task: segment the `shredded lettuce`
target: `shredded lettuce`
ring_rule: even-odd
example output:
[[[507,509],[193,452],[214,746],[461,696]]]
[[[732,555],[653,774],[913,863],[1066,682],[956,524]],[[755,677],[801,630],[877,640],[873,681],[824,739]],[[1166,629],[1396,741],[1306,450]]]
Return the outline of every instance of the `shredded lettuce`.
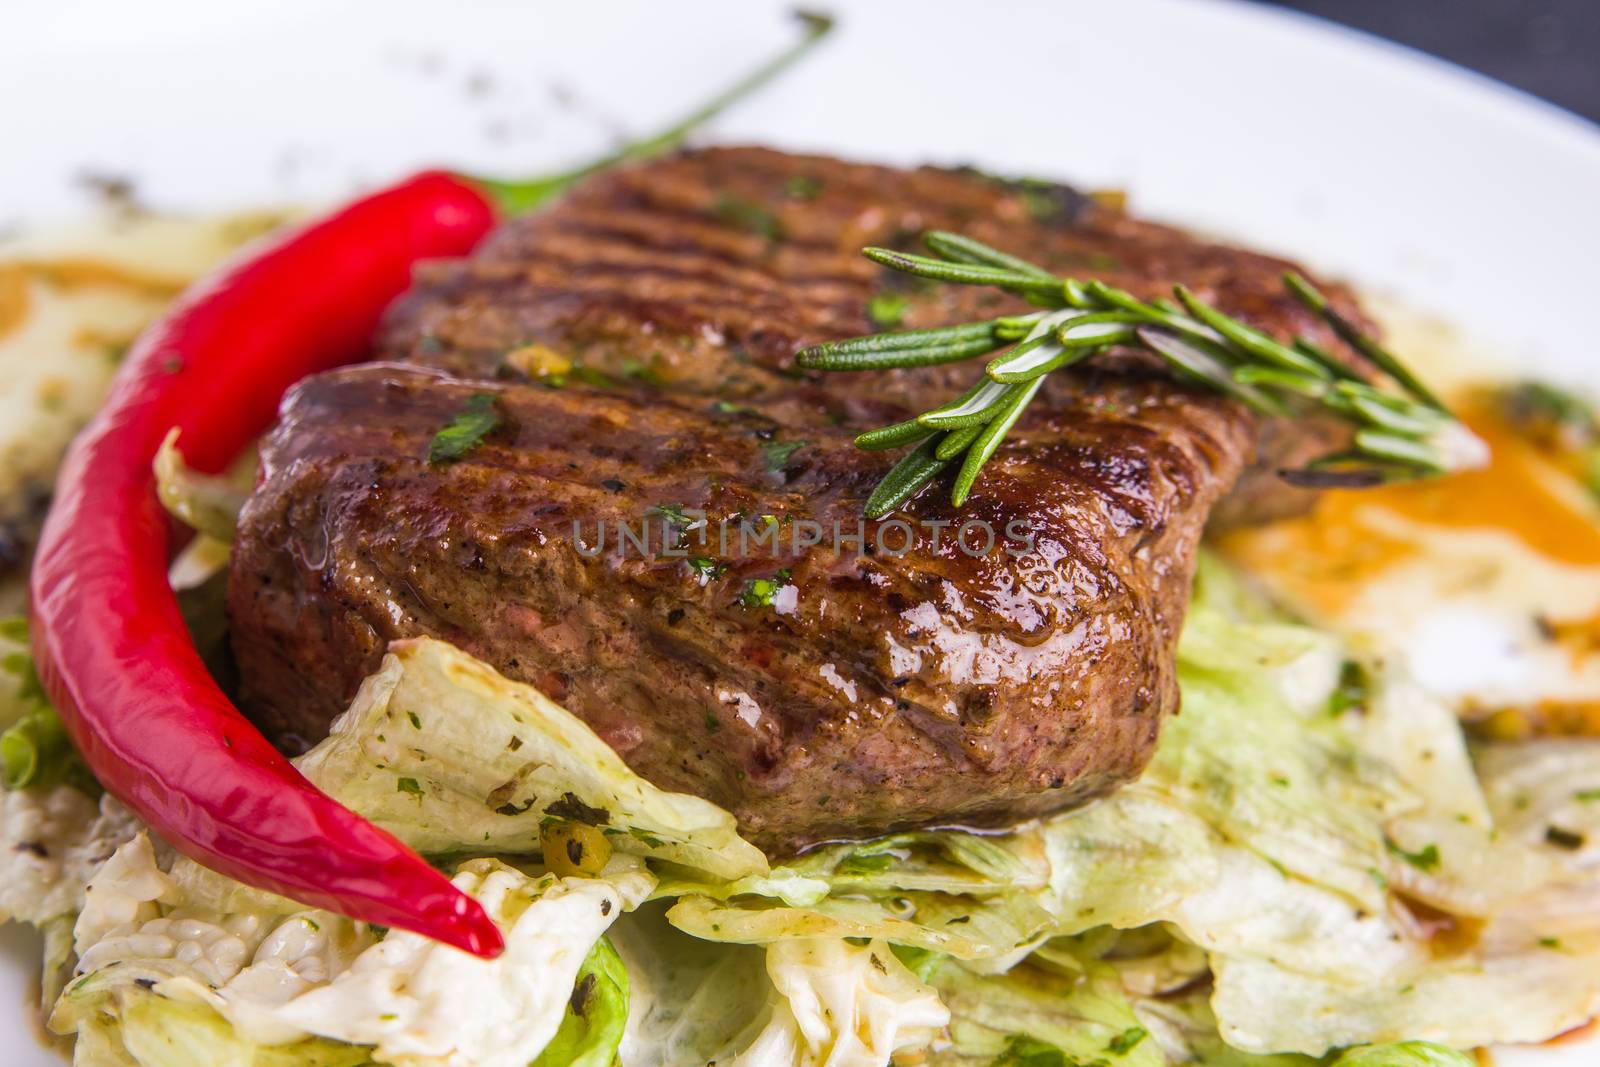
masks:
[[[265,1046],[243,1039],[222,1017],[203,1005],[181,1002],[138,990],[125,992],[117,1003],[85,1020],[75,1046],[74,1067],[192,1067],[203,1064],[213,1067],[362,1067],[374,1063],[369,1050],[322,1039],[306,1039],[286,1044]]]
[[[77,974],[57,1002],[52,1024],[79,1033],[82,1063],[164,1067],[202,1041],[245,1064],[594,1067],[885,1067],[898,1052],[971,1067],[1165,1067],[1460,1067],[1462,1047],[1550,1037],[1600,1011],[1600,743],[1537,742],[1469,750],[1451,713],[1383,664],[1359,662],[1338,640],[1279,618],[1208,560],[1179,651],[1183,700],[1142,779],[1086,807],[991,835],[932,830],[822,848],[774,867],[740,836],[729,812],[643,782],[577,718],[441,641],[401,641],[301,768],[318,785],[448,866],[508,932],[508,955],[487,963],[400,932],[385,933],[232,883],[135,836],[100,865],[86,902],[76,866],[52,883],[34,877],[28,916],[76,917]],[[550,822],[594,825],[613,846],[609,862],[590,877],[557,877],[536,863]],[[47,813],[35,789],[0,795],[7,821],[65,821]]]
[[[1465,1053],[1426,1042],[1401,1042],[1378,1046],[1368,1046],[1347,1051],[1334,1060],[1331,1067],[1478,1067],[1476,1058]]]
[[[53,787],[64,782],[92,795],[100,790],[73,747],[55,710],[51,707],[39,682],[31,654],[27,619],[19,617],[0,618],[0,670],[7,678],[0,692],[0,785],[7,790]]]
[[[482,960],[407,932],[380,932],[324,911],[210,910],[184,892],[185,879],[163,869],[148,838],[140,834],[98,872],[77,927],[79,974],[57,1004],[50,1025],[59,1032],[94,1030],[109,1016],[123,1020],[122,1038],[137,1062],[148,1067],[126,1029],[128,1006],[142,1003],[153,1020],[163,1004],[173,1006],[181,1033],[193,1030],[197,1020],[221,1020],[244,1047],[274,1048],[319,1039],[314,1048],[359,1047],[362,1053],[339,1062],[379,1062],[402,1067],[527,1067],[554,1039],[608,1064],[626,1014],[626,981],[600,944],[606,928],[648,896],[654,881],[636,858],[618,856],[600,879],[569,879],[529,874],[492,859],[467,860],[455,873],[454,883],[480,901],[505,934],[507,950],[495,960]],[[567,1022],[581,1003],[580,1026]]]
[[[708,1063],[756,1067],[885,1067],[896,1051],[920,1049],[932,1043],[951,1017],[936,992],[903,963],[892,947],[883,941],[849,942],[840,939],[784,940],[765,948],[714,944],[682,934],[665,922],[658,907],[628,915],[613,932],[634,984],[635,1006],[621,1050],[621,1063],[669,1067],[703,1067]]]
[[[164,440],[153,462],[153,466],[159,499],[169,513],[201,534],[225,545],[232,542],[238,517],[248,495],[249,481],[225,477],[202,474],[189,467],[177,445],[179,431],[174,427]]]
[[[616,1060],[629,1013],[629,985],[626,969],[609,940],[602,937],[595,945],[579,971],[567,1009],[556,1035],[529,1067],[612,1067]]]
[[[349,711],[334,723],[329,737],[300,759],[298,767],[323,789],[424,853],[537,853],[542,822],[553,817],[592,823],[603,830],[615,851],[663,861],[723,881],[767,872],[765,855],[740,837],[733,815],[700,798],[663,791],[637,775],[581,721],[531,687],[512,682],[445,642],[422,639],[394,643],[380,670],[364,683]]]
[[[1042,958],[1019,965],[1003,975],[978,975],[951,961],[938,967],[931,980],[951,1010],[950,1047],[934,1055],[934,1064],[966,1065],[1011,1064],[1029,1067],[1053,1067],[1102,1062],[1109,1067],[1164,1067],[1166,1059],[1135,1012],[1113,967],[1087,953],[1075,953],[1059,941],[1047,964]]]

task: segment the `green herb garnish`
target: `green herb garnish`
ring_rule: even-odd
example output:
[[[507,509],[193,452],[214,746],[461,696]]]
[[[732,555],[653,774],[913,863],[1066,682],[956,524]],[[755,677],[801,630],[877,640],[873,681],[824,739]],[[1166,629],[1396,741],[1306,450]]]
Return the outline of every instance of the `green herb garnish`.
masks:
[[[809,443],[805,440],[789,441],[772,440],[762,443],[761,448],[766,468],[770,471],[776,472],[784,469],[795,452]]]
[[[402,777],[397,780],[396,788],[398,792],[406,793],[416,796],[420,799],[423,795],[423,789],[415,778],[407,777]]]
[[[1208,386],[1263,414],[1288,417],[1314,405],[1356,427],[1352,449],[1321,457],[1304,468],[1279,472],[1286,481],[1305,487],[1358,487],[1433,476],[1482,463],[1486,449],[1398,359],[1344,318],[1310,282],[1292,271],[1283,277],[1289,293],[1319,316],[1339,337],[1392,379],[1399,391],[1372,386],[1332,354],[1303,338],[1286,345],[1206,304],[1182,285],[1174,288],[1174,299],[1150,303],[1101,282],[1059,277],[1030,262],[954,233],[930,232],[923,236],[932,257],[870,247],[863,254],[881,265],[933,282],[993,286],[1029,301],[1043,310],[943,328],[875,334],[811,347],[797,354],[797,365],[812,370],[851,371],[930,366],[990,355],[984,378],[953,402],[904,422],[860,434],[856,446],[871,450],[916,446],[881,481],[866,503],[867,518],[879,518],[897,509],[951,462],[962,460],[950,494],[951,506],[962,507],[981,471],[1049,375],[1116,345],[1138,347],[1164,360],[1184,380]]]
[[[909,307],[909,302],[905,297],[895,293],[880,293],[870,299],[867,309],[868,318],[877,328],[886,330],[895,328],[901,324]]]
[[[1328,699],[1328,711],[1331,717],[1339,717],[1351,709],[1365,706],[1369,697],[1369,681],[1366,670],[1359,662],[1352,660],[1345,660],[1341,666],[1338,682]]]
[[[802,175],[797,175],[788,179],[785,185],[785,194],[793,199],[805,201],[814,200],[822,192],[823,184],[818,178]]]
[[[428,460],[429,464],[445,464],[459,461],[480,445],[499,424],[499,416],[494,407],[494,397],[486,392],[471,395],[459,412],[435,434],[430,445]]]
[[[700,557],[694,557],[687,560],[687,564],[696,577],[700,585],[704,586],[715,580],[719,579],[726,571],[726,565],[710,558]]]
[[[1107,1046],[1107,1051],[1119,1056],[1126,1054],[1141,1042],[1148,1036],[1148,1030],[1140,1026],[1135,1026],[1124,1031],[1113,1038]]]
[[[709,210],[711,216],[730,225],[755,234],[771,241],[777,241],[782,235],[781,226],[776,216],[762,205],[731,193],[721,193],[713,202]]]
[[[1384,845],[1389,852],[1419,870],[1430,873],[1440,866],[1440,854],[1436,844],[1430,843],[1416,851],[1408,851],[1391,838],[1385,836]]]
[[[771,578],[761,578],[748,581],[740,596],[740,603],[747,609],[772,606],[777,593],[788,584],[789,572],[784,570],[778,572]]]
[[[1077,1067],[1075,1060],[1069,1059],[1064,1051],[1056,1046],[1024,1034],[1011,1036],[990,1067]]]

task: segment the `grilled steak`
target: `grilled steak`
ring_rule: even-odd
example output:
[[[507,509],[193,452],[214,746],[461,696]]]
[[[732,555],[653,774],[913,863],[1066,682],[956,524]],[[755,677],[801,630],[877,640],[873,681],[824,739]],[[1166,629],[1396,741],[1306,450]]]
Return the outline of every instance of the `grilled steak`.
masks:
[[[689,154],[592,179],[552,210],[508,225],[473,259],[429,266],[390,320],[378,362],[307,379],[287,399],[235,546],[229,610],[246,705],[286,748],[315,741],[396,637],[438,635],[563,702],[657,785],[700,794],[731,809],[754,841],[777,853],[822,840],[934,824],[994,825],[1086,800],[1138,775],[1178,697],[1172,659],[1202,528],[1219,503],[1236,519],[1296,506],[1301,498],[1261,477],[1228,496],[1244,468],[1295,461],[1330,444],[1319,426],[1265,428],[1228,400],[1180,385],[1140,356],[1108,356],[1050,383],[991,462],[962,513],[951,514],[939,483],[905,508],[900,525],[860,524],[861,504],[894,457],[853,449],[852,435],[951,398],[978,372],[967,365],[858,377],[799,375],[791,359],[799,346],[874,329],[867,307],[884,293],[904,301],[904,326],[935,325],[1013,308],[1006,295],[958,287],[909,288],[855,255],[862,243],[909,244],[924,227],[954,228],[1054,267],[1155,295],[1178,279],[1269,332],[1330,340],[1279,291],[1281,263],[1128,218],[1060,187],[1009,184],[969,172],[892,170],[746,148]],[[499,427],[456,463],[429,463],[433,435],[478,394],[492,396]],[[643,551],[622,534],[650,525]]]

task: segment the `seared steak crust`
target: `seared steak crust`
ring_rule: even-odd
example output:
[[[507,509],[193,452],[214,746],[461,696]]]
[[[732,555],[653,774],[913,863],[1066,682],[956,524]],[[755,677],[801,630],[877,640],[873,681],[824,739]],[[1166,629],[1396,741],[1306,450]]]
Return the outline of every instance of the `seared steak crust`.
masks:
[[[863,501],[894,458],[853,449],[853,434],[947,400],[972,380],[976,364],[869,376],[804,377],[791,362],[799,346],[872,330],[868,302],[886,293],[905,300],[903,326],[930,326],[1017,309],[1006,295],[966,287],[908,287],[857,256],[863,243],[907,245],[925,228],[957,229],[1065,272],[1097,277],[1153,297],[1178,280],[1265,330],[1329,340],[1280,290],[1281,263],[1128,218],[1060,187],[1020,187],[964,171],[901,171],[747,148],[695,153],[596,177],[551,210],[508,225],[470,260],[429,265],[391,318],[377,363],[307,379],[287,399],[236,542],[229,603],[246,704],[287,748],[316,740],[393,639],[431,633],[544,690],[595,727],[641,775],[729,807],[755,841],[773,851],[915,825],[1003,823],[1098,796],[1139,773],[1177,696],[1173,659],[1201,529],[1264,439],[1257,421],[1217,395],[1180,386],[1140,356],[1110,357],[1050,384],[991,462],[959,515],[932,489],[905,509],[913,523],[884,535],[896,552],[875,551],[878,523],[865,524],[864,543],[832,544],[834,527],[855,536]],[[458,463],[429,464],[430,438],[478,392],[492,395],[501,428]],[[1264,481],[1227,503],[1236,517],[1278,510],[1300,499]],[[1277,432],[1265,464],[1292,462],[1328,444],[1319,431]],[[616,523],[638,525],[655,511],[650,550],[618,551]],[[976,520],[995,532],[988,554],[968,555],[954,531]],[[703,512],[709,529],[660,538],[660,516]],[[719,522],[740,520],[772,537],[718,542]],[[795,549],[793,532],[815,522],[824,543]],[[1006,540],[1006,530],[1032,535],[1031,551]]]
[[[698,793],[730,808],[756,842],[779,851],[821,839],[938,822],[984,824],[1035,814],[1103,793],[1138,773],[1177,694],[1171,657],[1204,513],[1235,473],[1247,439],[1239,420],[1158,380],[1110,381],[1094,399],[1029,418],[997,456],[961,519],[985,521],[998,533],[991,553],[975,558],[961,551],[955,527],[930,531],[884,531],[885,552],[832,547],[833,528],[856,534],[862,503],[882,471],[882,458],[857,451],[822,403],[798,397],[736,413],[715,414],[703,399],[455,380],[419,368],[380,363],[319,376],[297,388],[265,450],[264,480],[243,517],[231,597],[235,642],[250,702],[276,736],[318,737],[392,639],[431,633],[544,690],[591,724],[639,772],[664,787]],[[652,508],[747,517],[756,533],[777,527],[779,544],[685,534],[680,556],[665,556],[658,510],[649,553],[617,551],[616,522],[639,527]],[[426,462],[433,430],[488,388],[507,428],[460,462],[441,467]],[[808,443],[775,472],[763,447],[776,427]],[[1003,534],[1012,522],[1030,523],[1034,550],[1011,559]],[[827,532],[822,546],[788,551],[806,519]],[[574,539],[593,550],[606,523],[606,552],[587,559]],[[950,518],[932,499],[914,513]]]

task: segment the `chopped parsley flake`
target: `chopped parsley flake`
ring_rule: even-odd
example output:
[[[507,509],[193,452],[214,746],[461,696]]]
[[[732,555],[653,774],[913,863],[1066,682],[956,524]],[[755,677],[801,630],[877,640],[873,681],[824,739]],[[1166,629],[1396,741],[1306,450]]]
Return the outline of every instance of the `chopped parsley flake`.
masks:
[[[499,415],[494,409],[494,397],[487,393],[477,393],[470,397],[456,416],[435,434],[430,445],[428,460],[430,464],[445,464],[459,461],[480,445],[499,424]]]
[[[1547,936],[1538,938],[1538,943],[1541,947],[1549,949],[1559,949],[1561,945],[1559,938]]]
[[[423,789],[415,778],[407,777],[402,777],[397,780],[397,791],[414,795],[420,799],[423,795]]]
[[[1440,854],[1436,844],[1430,843],[1416,851],[1408,851],[1392,839],[1386,836],[1384,840],[1386,848],[1389,852],[1421,871],[1428,872],[1436,870],[1440,864]]]
[[[869,300],[867,311],[869,318],[878,329],[893,329],[901,324],[909,305],[905,297],[894,293],[880,293]]]
[[[1600,801],[1600,789],[1584,789],[1575,793],[1575,798],[1580,802],[1586,803]]]
[[[711,206],[709,213],[718,220],[773,241],[777,240],[782,234],[780,222],[773,213],[758,203],[730,193],[725,193],[718,196]]]
[[[785,184],[785,192],[790,198],[805,201],[814,200],[822,192],[823,184],[819,179],[804,175],[794,175]]]
[[[420,716],[415,712],[408,712],[408,718],[413,728],[421,730],[422,726]]]
[[[712,559],[703,557],[696,557],[686,560],[687,564],[696,577],[700,585],[704,586],[721,577],[727,569],[726,565]]]
[[[892,855],[885,853],[864,855],[855,854],[848,857],[839,865],[839,873],[844,874],[863,874],[880,873],[889,869],[894,859]]]
[[[1124,1031],[1113,1038],[1107,1046],[1107,1051],[1118,1056],[1125,1055],[1148,1036],[1148,1030],[1143,1027],[1135,1026]]]
[[[780,471],[784,469],[795,452],[809,444],[807,440],[789,441],[772,440],[762,444],[761,448],[766,468],[770,471]]]
[[[1076,1067],[1075,1059],[1069,1059],[1061,1048],[1027,1035],[1013,1035],[992,1063],[992,1067]]]
[[[740,603],[747,608],[769,607],[773,605],[776,595],[787,583],[791,573],[786,569],[777,572],[772,578],[753,579],[747,583],[739,598]]]
[[[1330,716],[1337,717],[1354,708],[1362,707],[1367,703],[1369,695],[1369,681],[1365,670],[1360,663],[1353,660],[1346,660],[1341,667],[1338,683],[1328,699],[1328,711]]]
[[[654,506],[648,510],[647,516],[659,516],[666,519],[671,524],[686,529],[692,528],[695,522],[685,512],[684,505],[670,503]]]

